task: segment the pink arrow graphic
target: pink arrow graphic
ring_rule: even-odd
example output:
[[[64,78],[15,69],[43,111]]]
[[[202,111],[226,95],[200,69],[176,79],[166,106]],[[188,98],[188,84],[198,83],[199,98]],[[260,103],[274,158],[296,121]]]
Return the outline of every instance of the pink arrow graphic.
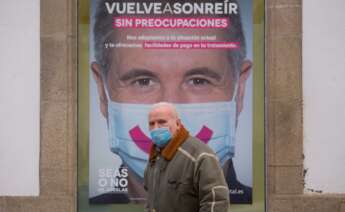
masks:
[[[148,154],[149,154],[151,143],[152,143],[150,138],[143,133],[143,132],[138,125],[129,130],[129,132],[130,136],[135,143],[140,149]],[[213,134],[213,131],[207,127],[205,126],[203,126],[201,130],[197,133],[196,137],[202,141],[206,144],[208,143],[211,138]]]

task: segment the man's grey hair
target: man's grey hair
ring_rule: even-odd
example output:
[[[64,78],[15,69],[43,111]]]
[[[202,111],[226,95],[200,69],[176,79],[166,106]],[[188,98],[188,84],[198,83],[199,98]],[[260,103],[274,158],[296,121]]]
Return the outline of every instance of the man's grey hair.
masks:
[[[169,102],[159,102],[154,104],[153,104],[150,109],[150,112],[158,108],[165,107],[170,109],[174,118],[179,119],[179,117],[178,113],[174,104]]]
[[[97,10],[93,11],[92,23],[94,39],[94,47],[96,62],[100,65],[102,69],[103,77],[106,77],[110,67],[111,61],[111,48],[104,48],[104,44],[107,43],[115,42],[116,38],[115,33],[113,26],[113,22],[114,14],[108,14],[106,9],[105,2],[110,2],[108,3],[116,2],[116,0],[98,0],[97,3],[98,3],[95,9]],[[222,15],[221,16],[229,18],[232,27],[228,27],[228,33],[226,34],[226,38],[232,42],[237,42],[241,45],[239,49],[229,49],[228,54],[229,62],[234,73],[234,79],[237,81],[241,69],[242,63],[246,56],[246,47],[241,18],[239,9],[237,14]],[[228,3],[234,3],[238,4],[236,0],[229,0]],[[168,0],[159,0],[162,2],[172,2],[174,1]],[[208,1],[211,2],[211,0],[199,0],[198,2]],[[215,0],[214,2],[225,2],[223,1]],[[153,1],[144,0],[142,1],[149,2]],[[221,15],[214,15],[212,16],[219,16]],[[125,1],[130,1],[128,0],[122,0]]]

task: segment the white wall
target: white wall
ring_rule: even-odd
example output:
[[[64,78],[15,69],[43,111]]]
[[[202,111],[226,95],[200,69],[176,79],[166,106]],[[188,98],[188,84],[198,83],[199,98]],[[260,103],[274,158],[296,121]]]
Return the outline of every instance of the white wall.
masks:
[[[303,0],[303,86],[304,108],[304,148],[305,160],[304,165],[307,172],[305,179],[305,192],[320,191],[324,193],[345,193],[345,11],[345,0],[332,0],[328,1],[320,0]]]
[[[39,99],[40,95],[40,32],[39,25],[40,17],[39,0],[19,0],[15,1],[7,0],[0,0],[0,45],[1,49],[0,58],[0,62],[1,66],[0,71],[0,196],[11,196],[16,195],[20,196],[35,195],[39,195],[39,107],[40,103]]]

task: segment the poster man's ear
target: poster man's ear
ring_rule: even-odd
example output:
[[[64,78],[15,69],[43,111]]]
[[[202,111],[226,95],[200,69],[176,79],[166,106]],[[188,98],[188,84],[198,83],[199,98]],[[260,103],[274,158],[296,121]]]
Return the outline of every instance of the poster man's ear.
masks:
[[[108,110],[107,112],[108,101],[107,96],[105,92],[105,84],[102,73],[102,69],[101,69],[100,65],[95,62],[94,61],[91,65],[92,74],[95,81],[96,81],[98,94],[99,94],[100,106],[100,110],[103,116],[106,118],[108,117]]]
[[[245,88],[246,82],[249,76],[250,76],[252,64],[251,61],[247,60],[245,60],[242,64],[239,77],[238,87],[236,99],[236,104],[237,118],[243,109],[243,101],[245,93]]]

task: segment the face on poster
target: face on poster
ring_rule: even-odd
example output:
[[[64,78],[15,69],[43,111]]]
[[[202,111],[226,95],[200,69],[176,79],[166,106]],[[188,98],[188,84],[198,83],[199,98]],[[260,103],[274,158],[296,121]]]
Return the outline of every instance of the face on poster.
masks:
[[[153,103],[164,101],[174,103],[183,124],[191,134],[210,146],[218,156],[230,189],[232,203],[252,203],[252,134],[253,130],[252,99],[252,60],[252,0],[239,1],[92,1],[90,5],[89,63],[90,69],[89,98],[90,102],[89,149],[89,199],[91,203],[124,203],[145,201],[146,193],[141,185],[151,143],[148,128],[148,111]]]

